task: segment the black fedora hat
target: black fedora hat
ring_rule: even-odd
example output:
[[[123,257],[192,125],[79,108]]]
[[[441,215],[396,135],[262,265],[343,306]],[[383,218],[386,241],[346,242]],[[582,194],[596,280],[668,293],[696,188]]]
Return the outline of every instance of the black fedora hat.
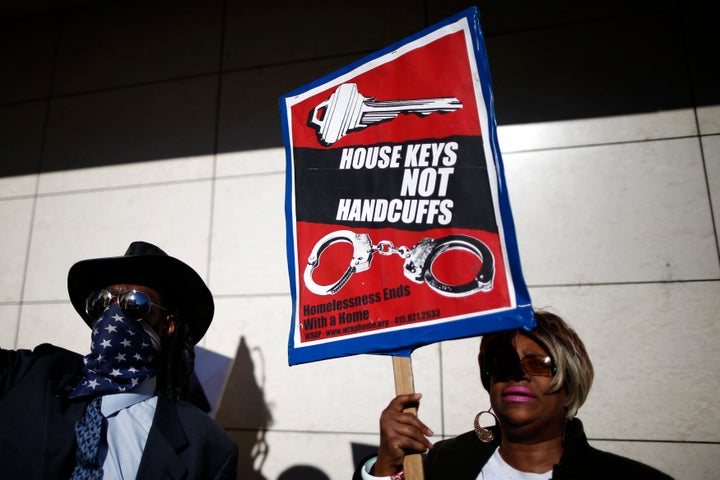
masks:
[[[113,284],[133,284],[149,287],[157,291],[175,307],[189,325],[193,343],[197,343],[203,336],[211,323],[214,312],[214,303],[212,295],[202,278],[189,266],[183,262],[168,255],[159,247],[143,241],[136,241],[131,243],[124,256],[90,259],[77,262],[70,269],[68,275],[68,290],[71,301],[75,309],[90,327],[94,320],[88,316],[85,310],[85,301],[90,293]]]

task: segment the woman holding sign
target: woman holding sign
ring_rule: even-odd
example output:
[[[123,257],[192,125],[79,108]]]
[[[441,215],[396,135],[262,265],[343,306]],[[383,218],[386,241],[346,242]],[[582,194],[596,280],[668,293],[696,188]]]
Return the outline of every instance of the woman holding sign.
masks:
[[[483,336],[478,359],[483,387],[489,392],[492,412],[480,412],[476,418],[474,430],[451,439],[441,441],[433,446],[427,438],[434,433],[413,414],[402,412],[406,407],[417,403],[421,396],[417,394],[399,395],[392,400],[380,417],[380,447],[378,455],[367,462],[356,472],[355,479],[401,479],[405,452],[419,452],[429,449],[424,464],[425,480],[444,479],[490,480],[495,479],[545,480],[628,478],[639,479],[670,479],[667,475],[639,462],[593,448],[589,445],[581,421],[574,416],[587,397],[593,380],[593,368],[583,343],[571,327],[559,317],[549,312],[539,311],[535,313],[538,326],[529,332],[516,330]],[[496,416],[496,425],[489,428],[480,427],[481,415]]]

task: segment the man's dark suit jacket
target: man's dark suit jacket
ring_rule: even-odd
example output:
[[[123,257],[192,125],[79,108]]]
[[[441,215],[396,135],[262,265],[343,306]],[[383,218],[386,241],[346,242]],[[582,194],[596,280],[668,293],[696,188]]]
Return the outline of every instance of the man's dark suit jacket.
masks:
[[[65,393],[70,381],[79,374],[82,368],[82,355],[44,343],[33,350],[0,351],[0,477],[8,479],[68,479],[74,467],[75,447],[74,424],[83,412],[88,400],[72,401],[67,399]],[[152,426],[138,471],[137,479],[226,479],[235,479],[237,466],[238,448],[231,438],[206,414],[194,405],[184,401],[172,401],[160,394]]]

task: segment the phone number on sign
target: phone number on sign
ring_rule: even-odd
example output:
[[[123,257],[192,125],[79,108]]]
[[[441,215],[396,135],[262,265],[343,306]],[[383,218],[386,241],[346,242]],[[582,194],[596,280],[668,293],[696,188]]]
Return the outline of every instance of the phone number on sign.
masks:
[[[394,322],[395,325],[398,325],[415,322],[438,318],[440,317],[441,313],[439,309],[434,309],[432,310],[427,310],[418,312],[414,312],[403,315],[399,315],[395,317]]]

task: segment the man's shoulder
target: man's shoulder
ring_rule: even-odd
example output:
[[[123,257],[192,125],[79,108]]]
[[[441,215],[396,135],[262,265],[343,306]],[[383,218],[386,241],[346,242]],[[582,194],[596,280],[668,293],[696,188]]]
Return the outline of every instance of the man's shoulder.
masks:
[[[174,404],[179,414],[183,417],[195,421],[197,421],[202,424],[206,423],[207,421],[215,423],[211,416],[210,416],[190,401],[182,399],[174,400],[170,403]]]
[[[83,363],[83,355],[55,345],[46,343],[36,346],[33,350],[31,356],[37,362],[45,364],[52,370],[64,371],[77,369],[82,367]]]
[[[49,343],[38,344],[32,351],[32,354],[37,355],[44,355],[62,357],[75,358],[79,358],[83,356],[78,353]]]
[[[71,378],[81,372],[83,364],[83,357],[77,353],[49,344],[42,344],[31,350],[26,349],[12,350],[0,350],[0,397],[5,401],[11,393],[15,392],[15,400],[10,400],[19,404],[25,402],[22,398],[30,396],[34,398],[39,392],[46,392],[51,384],[53,389],[62,388],[63,382]]]
[[[70,367],[75,367],[82,362],[82,356],[75,352],[47,343],[37,345],[34,349],[2,350],[2,357],[0,361],[2,365],[2,370],[22,370],[36,366],[43,366],[50,370],[55,370]]]
[[[190,402],[185,400],[178,400],[170,402],[174,405],[180,419],[187,434],[191,440],[194,436],[198,437],[213,438],[222,443],[235,443],[227,433],[212,417]]]
[[[14,350],[8,349],[1,349],[4,353],[20,356],[81,356],[77,353],[69,350],[49,343],[43,343],[36,346],[32,349],[22,348]]]

